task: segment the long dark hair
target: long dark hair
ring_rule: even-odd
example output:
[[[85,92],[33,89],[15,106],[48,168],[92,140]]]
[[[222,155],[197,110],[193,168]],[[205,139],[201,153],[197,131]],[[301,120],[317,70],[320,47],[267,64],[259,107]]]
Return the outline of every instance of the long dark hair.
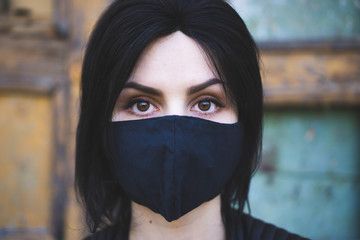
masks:
[[[103,13],[91,35],[86,51],[83,64],[81,86],[80,117],[77,130],[76,149],[76,160],[75,181],[77,192],[87,212],[87,225],[92,232],[111,225],[115,225],[128,232],[131,216],[130,201],[116,182],[107,153],[107,131],[116,101],[144,49],[152,42],[157,39],[175,32],[180,31],[193,39],[199,44],[221,80],[225,83],[228,96],[235,102],[238,109],[238,117],[244,126],[243,161],[221,194],[221,208],[223,221],[228,237],[231,230],[237,223],[248,197],[249,186],[251,177],[259,162],[262,138],[262,125],[263,97],[257,47],[240,16],[224,0],[117,0]]]

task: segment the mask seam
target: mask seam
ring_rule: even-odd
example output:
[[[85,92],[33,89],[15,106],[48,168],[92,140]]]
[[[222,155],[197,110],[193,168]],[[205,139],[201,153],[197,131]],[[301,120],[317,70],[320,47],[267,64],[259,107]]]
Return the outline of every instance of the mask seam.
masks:
[[[174,149],[173,167],[172,175],[173,179],[174,187],[175,194],[173,195],[174,199],[173,199],[175,203],[175,207],[174,210],[177,210],[178,208],[178,203],[177,199],[178,195],[177,190],[177,184],[175,174],[175,169],[177,152],[176,141],[176,118],[173,118],[173,127],[174,135],[173,133]],[[175,214],[177,215],[177,211]]]

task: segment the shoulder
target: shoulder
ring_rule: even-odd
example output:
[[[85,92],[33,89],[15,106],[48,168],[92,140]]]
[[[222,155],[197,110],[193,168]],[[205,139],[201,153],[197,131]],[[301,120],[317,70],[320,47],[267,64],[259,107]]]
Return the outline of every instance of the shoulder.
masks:
[[[267,223],[243,213],[241,220],[242,229],[243,233],[240,235],[243,235],[245,240],[310,240],[301,236],[289,232],[272,224]]]
[[[95,233],[84,238],[84,240],[115,240],[113,239],[120,240],[125,240],[126,238],[120,234],[120,232],[114,227],[108,227],[104,229],[96,232]]]

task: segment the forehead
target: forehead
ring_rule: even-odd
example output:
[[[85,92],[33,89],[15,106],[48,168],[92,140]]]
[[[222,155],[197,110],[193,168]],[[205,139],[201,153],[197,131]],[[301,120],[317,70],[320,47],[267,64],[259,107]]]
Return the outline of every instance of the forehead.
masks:
[[[195,41],[178,30],[177,32],[157,40],[150,44],[145,50],[139,59],[128,82],[135,82],[147,85],[152,85],[158,83],[164,84],[165,82],[188,84],[195,84],[215,77],[208,60],[201,48]]]

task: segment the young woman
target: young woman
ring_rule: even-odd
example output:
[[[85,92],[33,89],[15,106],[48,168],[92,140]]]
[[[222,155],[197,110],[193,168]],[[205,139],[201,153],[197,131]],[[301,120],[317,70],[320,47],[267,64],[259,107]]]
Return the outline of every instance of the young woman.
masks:
[[[259,162],[262,133],[263,94],[256,46],[241,18],[228,4],[221,0],[117,0],[107,9],[98,22],[90,38],[83,63],[81,109],[77,133],[76,160],[76,186],[86,210],[88,227],[94,234],[86,239],[212,239],[217,240],[232,239],[302,239],[302,238],[242,213],[248,195],[250,179]]]

